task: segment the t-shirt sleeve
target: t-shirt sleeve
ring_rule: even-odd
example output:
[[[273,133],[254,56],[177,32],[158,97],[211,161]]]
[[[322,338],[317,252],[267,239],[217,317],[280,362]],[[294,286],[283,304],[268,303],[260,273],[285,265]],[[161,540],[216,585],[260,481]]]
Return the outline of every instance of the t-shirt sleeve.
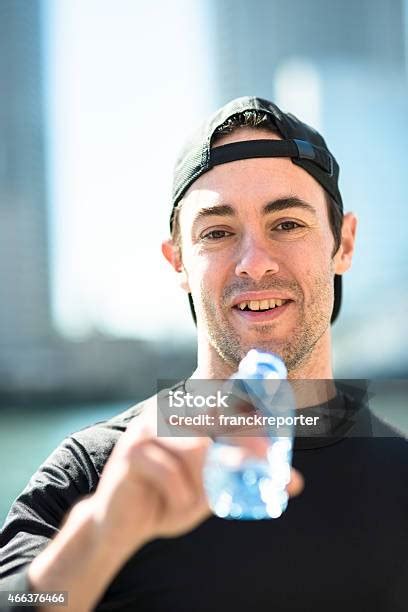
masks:
[[[0,534],[0,591],[17,590],[29,590],[27,579],[27,570],[30,563],[47,545],[57,533],[66,515],[76,502],[94,491],[99,480],[99,474],[94,462],[85,448],[77,439],[70,437],[61,444],[40,467],[30,480],[28,484],[12,506]],[[0,611],[4,612],[9,609],[4,602],[0,602]],[[9,608],[15,612],[16,607]]]
[[[22,570],[4,579],[4,585],[2,580],[0,580],[0,612],[29,612],[30,610],[34,612],[37,608],[33,606],[28,606],[27,604],[19,606],[19,605],[13,602],[12,606],[8,596],[14,591],[29,593],[31,589],[28,578],[28,566]]]
[[[0,612],[16,612],[19,608],[4,602],[4,593],[8,591],[19,591],[30,592],[30,585],[28,579],[28,568],[33,559],[45,548],[60,529],[69,511],[79,501],[96,490],[104,467],[115,445],[131,420],[141,413],[148,400],[144,400],[113,418],[93,425],[71,435],[53,452],[32,477],[26,487],[12,506],[0,534]],[[25,612],[37,608],[24,606]],[[155,395],[150,400],[155,400]]]

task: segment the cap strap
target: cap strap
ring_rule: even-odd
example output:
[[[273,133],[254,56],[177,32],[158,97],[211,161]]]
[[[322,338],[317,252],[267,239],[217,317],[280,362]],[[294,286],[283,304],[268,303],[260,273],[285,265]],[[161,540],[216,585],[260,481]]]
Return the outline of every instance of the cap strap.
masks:
[[[324,149],[306,141],[294,139],[295,140],[282,140],[263,139],[257,140],[241,141],[215,147],[210,150],[209,167],[242,159],[276,157],[287,157],[299,159],[306,159],[315,163],[331,176],[333,172],[333,163],[331,155]]]

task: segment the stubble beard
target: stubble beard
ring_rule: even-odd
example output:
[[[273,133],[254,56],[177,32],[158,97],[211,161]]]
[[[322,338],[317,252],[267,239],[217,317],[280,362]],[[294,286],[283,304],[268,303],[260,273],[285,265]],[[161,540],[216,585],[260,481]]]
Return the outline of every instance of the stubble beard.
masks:
[[[278,354],[284,361],[289,374],[299,370],[312,355],[314,348],[329,327],[333,303],[333,271],[332,267],[324,274],[314,277],[312,292],[306,304],[303,292],[297,281],[283,281],[276,279],[272,279],[254,287],[242,282],[235,283],[224,290],[222,301],[225,306],[218,307],[212,294],[201,286],[201,310],[209,342],[224,362],[234,369],[238,368],[239,363],[249,350],[253,348]],[[231,308],[225,304],[230,302],[230,295],[236,295],[241,291],[259,290],[286,290],[290,295],[295,296],[295,303],[290,306],[297,309],[297,313],[290,336],[282,340],[274,339],[274,328],[279,327],[279,320],[269,324],[253,326],[251,331],[252,339],[248,340],[242,337],[233,326],[230,319],[226,314]]]

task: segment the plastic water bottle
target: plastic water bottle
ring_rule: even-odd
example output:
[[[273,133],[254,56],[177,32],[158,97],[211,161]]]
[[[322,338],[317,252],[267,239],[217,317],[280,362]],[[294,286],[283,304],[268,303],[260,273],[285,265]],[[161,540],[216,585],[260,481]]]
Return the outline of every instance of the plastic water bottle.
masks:
[[[204,470],[204,482],[210,506],[216,515],[223,518],[246,520],[251,519],[267,519],[279,517],[286,508],[288,501],[286,486],[290,479],[290,470],[292,457],[293,427],[285,426],[280,430],[263,430],[264,438],[232,437],[225,436],[216,438],[209,450]],[[287,377],[287,370],[282,360],[276,355],[252,349],[241,361],[237,373],[228,381],[230,387],[237,386],[246,393],[260,414],[292,416],[294,408],[293,397],[289,383],[278,383]],[[253,444],[262,439],[265,451],[261,453],[240,452],[240,446]]]

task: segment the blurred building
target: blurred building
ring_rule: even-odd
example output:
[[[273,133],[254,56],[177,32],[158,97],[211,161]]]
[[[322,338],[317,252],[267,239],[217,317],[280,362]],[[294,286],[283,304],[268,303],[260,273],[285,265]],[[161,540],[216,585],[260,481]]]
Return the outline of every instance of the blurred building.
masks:
[[[49,288],[44,136],[44,117],[41,36],[41,3],[36,0],[0,0],[0,278],[1,288],[0,311],[0,352],[6,345],[31,344],[47,339],[51,331]]]
[[[164,347],[137,340],[111,338],[95,332],[90,338],[75,342],[59,336],[53,327],[50,296],[45,135],[45,110],[43,86],[42,19],[43,3],[39,0],[0,0],[0,326],[0,408],[16,401],[30,403],[39,399],[84,400],[130,398],[140,398],[155,392],[160,371],[171,379],[178,379],[192,371],[194,358],[191,347]]]
[[[184,377],[192,374],[195,357],[195,351],[191,345],[179,345],[175,346],[132,339],[121,339],[95,334],[91,337],[83,340],[71,341],[56,338],[51,342],[39,345],[9,347],[6,359],[0,359],[0,409],[14,404],[29,405],[38,402],[50,402],[103,401],[123,399],[140,400],[152,395],[160,388],[171,386]]]
[[[374,64],[379,67],[391,66],[404,68],[404,0],[388,2],[380,0],[296,0],[224,0],[211,0],[215,51],[213,55],[217,77],[217,103],[222,104],[232,98],[250,93],[268,98],[274,95],[276,72],[283,62],[294,56],[320,64],[335,60],[350,63],[355,61]]]

